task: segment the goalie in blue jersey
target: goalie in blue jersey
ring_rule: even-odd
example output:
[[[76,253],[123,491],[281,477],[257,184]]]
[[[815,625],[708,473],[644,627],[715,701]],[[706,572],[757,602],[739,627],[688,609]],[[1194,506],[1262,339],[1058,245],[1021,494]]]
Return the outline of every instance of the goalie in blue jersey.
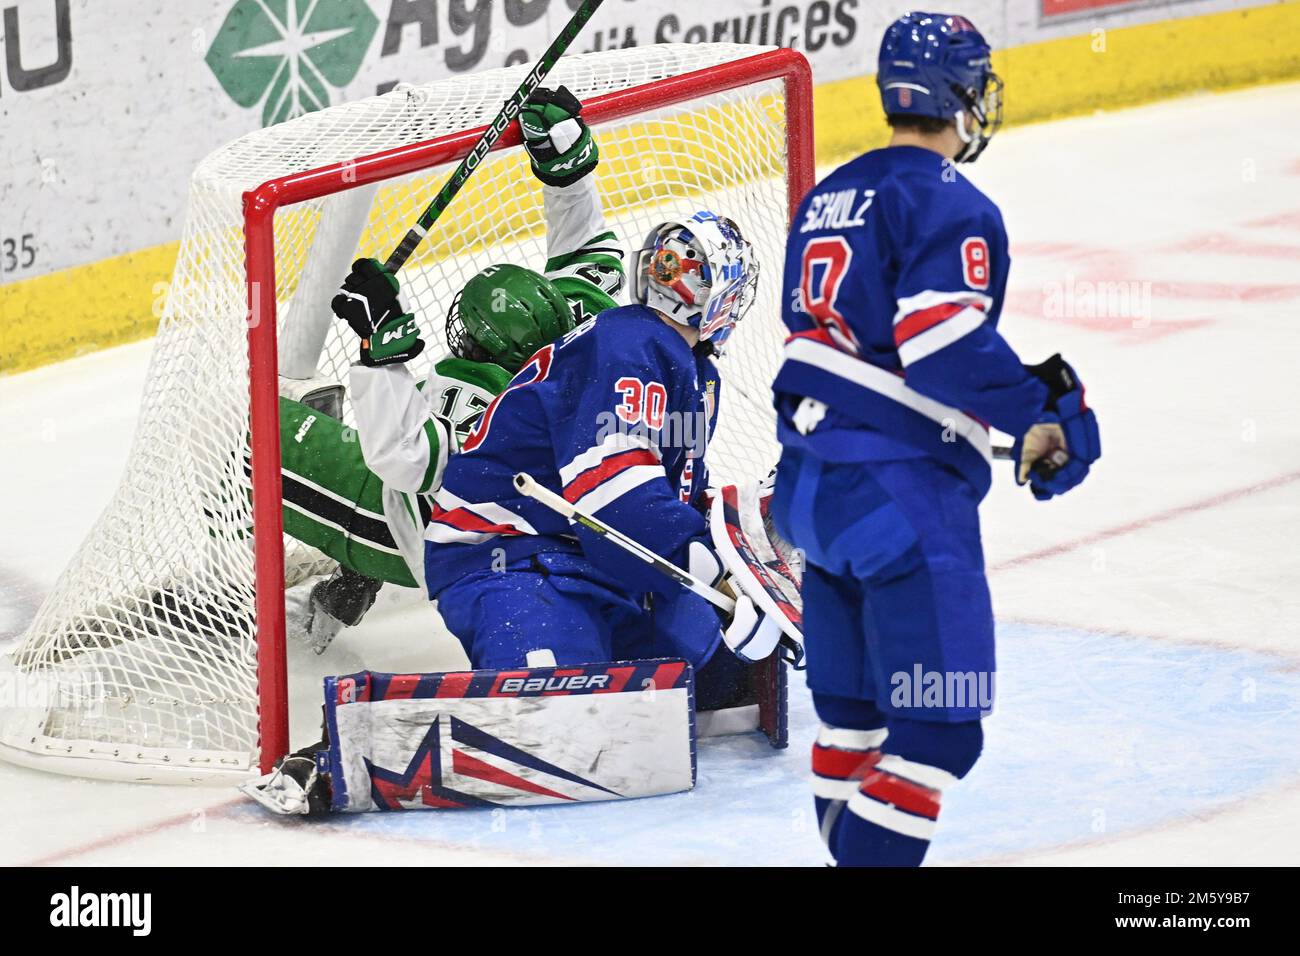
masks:
[[[780,628],[740,592],[735,613],[721,625],[712,605],[631,555],[517,490],[513,479],[519,471],[709,584],[721,582],[724,567],[713,547],[701,502],[709,480],[704,458],[721,402],[722,382],[712,359],[751,304],[759,270],[750,244],[730,219],[705,211],[652,229],[633,269],[633,305],[606,310],[535,353],[488,409],[448,465],[425,533],[427,589],[476,668],[542,667],[600,661],[680,656],[698,667],[714,660],[714,675],[769,656],[776,646]],[[735,673],[708,683],[720,689],[745,684]],[[705,710],[728,702],[700,700]]]
[[[340,561],[339,571],[313,589],[302,630],[319,653],[343,625],[359,622],[383,582],[425,587],[477,669],[673,656],[703,665],[725,638],[751,662],[768,657],[779,630],[743,595],[724,629],[708,603],[515,491],[512,476],[521,469],[712,585],[724,578],[703,511],[708,472],[703,459],[716,418],[721,386],[712,358],[752,303],[759,268],[751,246],[731,220],[706,211],[656,227],[646,239],[633,273],[634,306],[617,307],[624,286],[623,251],[605,222],[593,176],[600,153],[575,97],[562,88],[534,92],[520,119],[534,175],[543,182],[548,254],[543,274],[511,264],[491,265],[473,277],[449,307],[447,334],[453,355],[439,361],[421,383],[406,366],[424,351],[418,323],[401,306],[398,279],[373,260],[358,260],[332,305],[362,341],[360,360],[350,374],[360,442],[347,444],[342,423],[301,403],[282,401],[286,531]],[[722,697],[747,696],[751,679],[718,673]]]
[[[351,375],[364,461],[332,459],[334,430],[300,450],[300,439],[325,430],[305,406],[286,425],[286,485],[302,476],[319,485],[323,466],[372,489],[369,510],[387,521],[364,538],[350,526],[340,535],[305,513],[291,532],[332,551],[345,569],[311,595],[320,612],[352,624],[368,608],[381,581],[423,585],[493,697],[514,692],[497,688],[494,676],[567,682],[578,665],[609,684],[579,718],[619,732],[604,743],[593,726],[581,735],[555,699],[528,712],[548,729],[529,738],[528,772],[537,773],[543,741],[590,742],[621,783],[557,797],[554,783],[524,785],[529,800],[604,799],[691,787],[696,716],[684,717],[686,694],[677,676],[660,687],[680,699],[674,722],[637,704],[622,712],[615,695],[639,696],[644,684],[624,688],[640,661],[680,674],[670,657],[702,669],[694,685],[695,710],[720,717],[711,733],[764,729],[775,746],[784,746],[784,682],[752,664],[771,659],[781,640],[781,625],[744,592],[746,576],[715,546],[706,515],[706,451],[717,419],[722,383],[712,359],[753,302],[759,269],[752,247],[734,221],[705,210],[653,228],[635,259],[632,306],[615,304],[623,286],[622,252],[605,225],[591,178],[599,154],[574,99],[562,89],[533,99],[520,122],[535,174],[544,184],[549,237],[546,275],[506,264],[488,267],[471,280],[450,307],[447,336],[456,357],[439,362],[423,389],[405,365],[424,351],[418,325],[400,304],[397,279],[371,259],[357,262],[331,306],[361,339],[361,361]],[[411,727],[437,732],[437,717],[423,716],[353,734],[341,725],[244,791],[275,813],[302,813],[359,808],[344,799],[343,769],[364,762],[346,757],[383,738],[382,749]],[[724,620],[704,598],[516,489],[513,478],[520,471],[711,586],[729,588],[736,603]],[[488,772],[492,805],[508,805],[498,771],[460,774],[456,795],[432,776],[415,746],[412,767],[383,808],[480,805],[471,792]],[[492,734],[504,753],[519,754],[510,719],[491,713]],[[351,705],[361,677],[340,679]],[[456,720],[481,719],[475,703],[467,702]],[[370,784],[387,793],[383,769],[373,771]],[[450,394],[480,400],[458,406]]]
[[[991,483],[989,425],[1014,437],[1015,479],[1044,501],[1079,485],[1101,453],[1097,425],[1075,370],[1058,356],[1025,367],[997,329],[1009,267],[1007,238],[998,208],[954,168],[979,157],[1001,121],[1000,82],[990,68],[989,45],[969,21],[959,16],[912,12],[888,27],[881,47],[877,80],[893,136],[888,147],[863,154],[830,174],[803,199],[788,242],[783,297],[790,336],[774,387],[783,449],[773,507],[778,529],[807,555],[803,591],[809,684],[822,725],[813,753],[814,793],[823,837],[840,865],[919,865],[927,851],[944,792],[971,769],[982,749],[981,718],[993,704],[994,624],[983,562],[977,507]]]

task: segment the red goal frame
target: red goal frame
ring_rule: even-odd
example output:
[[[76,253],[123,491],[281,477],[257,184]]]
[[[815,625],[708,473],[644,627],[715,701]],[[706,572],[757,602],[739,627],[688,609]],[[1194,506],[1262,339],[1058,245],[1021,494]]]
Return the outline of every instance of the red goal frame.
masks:
[[[284,554],[281,490],[274,217],[280,208],[463,159],[478,140],[485,126],[268,181],[243,195],[248,315],[252,492],[255,568],[255,599],[260,765],[263,774],[270,771],[275,760],[289,752],[287,665],[285,647]],[[802,198],[815,181],[811,68],[803,54],[781,48],[594,98],[584,102],[584,115],[592,125],[769,80],[783,80],[785,92],[788,214],[792,219]],[[493,149],[509,148],[521,143],[517,122],[512,122]]]

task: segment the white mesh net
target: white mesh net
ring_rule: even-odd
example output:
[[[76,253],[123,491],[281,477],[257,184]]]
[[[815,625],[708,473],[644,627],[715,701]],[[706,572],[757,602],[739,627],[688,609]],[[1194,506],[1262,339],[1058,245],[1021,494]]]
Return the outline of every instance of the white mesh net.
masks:
[[[522,80],[525,66],[458,77],[328,109],[250,134],[207,157],[194,172],[179,258],[154,350],[134,445],[120,489],[45,603],[8,666],[19,674],[19,699],[0,725],[0,756],[82,775],[158,780],[194,780],[255,767],[259,741],[251,511],[246,470],[249,418],[242,193],[271,179],[483,126]],[[709,464],[718,480],[762,476],[776,461],[769,388],[783,338],[777,303],[787,215],[785,98],[781,81],[769,79],[594,126],[601,150],[598,184],[609,223],[627,250],[637,249],[653,224],[707,207],[735,218],[756,248],[763,271],[757,303],[720,360],[725,385],[722,413]],[[358,189],[343,181],[331,197],[279,210],[274,227],[281,372],[304,378],[314,370],[344,382],[356,342],[337,322],[319,321],[336,286],[357,254],[386,256],[452,169],[445,165]],[[480,167],[401,274],[403,289],[423,328],[432,360],[445,354],[444,314],[455,292],[478,270],[496,260],[538,266],[545,258],[541,196],[521,149],[495,151]],[[546,83],[565,86],[583,99],[755,55],[760,48],[727,44],[657,46],[564,58]],[[329,569],[319,555],[286,539],[286,581]]]

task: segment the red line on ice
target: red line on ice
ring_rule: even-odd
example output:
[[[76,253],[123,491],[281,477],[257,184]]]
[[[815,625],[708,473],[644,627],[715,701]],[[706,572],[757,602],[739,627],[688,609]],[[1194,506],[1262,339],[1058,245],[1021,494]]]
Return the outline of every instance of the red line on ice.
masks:
[[[1009,570],[1031,562],[1068,553],[1170,520],[1213,508],[1281,487],[1300,480],[1300,471],[1293,471],[1267,480],[1221,493],[1201,500],[1178,506],[1070,541],[1050,546],[999,562],[990,567],[990,573]]]
[[[1169,251],[1202,254],[1211,254],[1245,256],[1255,258],[1262,257],[1295,260],[1300,259],[1300,247],[1292,244],[1270,243],[1241,238],[1224,233],[1208,233],[1183,240],[1168,247]]]
[[[1300,481],[1300,471],[1294,471],[1172,508],[1076,539],[1026,553],[990,566],[990,572],[1010,570],[1033,561],[1066,554],[1164,522],[1217,507]],[[190,823],[194,818],[191,811],[38,857],[19,865],[34,866],[50,866],[106,848],[122,845],[150,835]],[[1158,831],[1169,826],[1156,827],[1072,843],[1067,843],[989,858],[978,862],[1012,862],[1050,852],[1109,842],[1123,837]],[[1193,817],[1193,823],[1237,809],[1252,796]],[[202,809],[204,813],[223,814],[243,802],[243,798],[235,798]],[[414,842],[408,833],[396,838],[368,830],[361,838],[389,842]],[[320,825],[302,828],[299,832],[327,835],[337,828],[323,821]],[[418,838],[420,844],[467,852],[462,845]],[[530,860],[528,856],[493,850],[494,854]],[[1186,825],[1186,820],[1173,825]]]
[[[191,823],[196,818],[193,810],[101,838],[67,848],[29,860],[19,865],[29,867],[60,865],[69,859],[126,843],[160,832]],[[197,809],[206,815],[225,811],[244,801],[242,797],[227,800]]]

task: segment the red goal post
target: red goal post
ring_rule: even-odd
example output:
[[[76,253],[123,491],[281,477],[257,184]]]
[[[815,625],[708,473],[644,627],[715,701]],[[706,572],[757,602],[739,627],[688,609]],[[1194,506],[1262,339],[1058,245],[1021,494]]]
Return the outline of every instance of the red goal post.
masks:
[[[319,676],[337,664],[286,644],[285,589],[330,571],[333,561],[285,532],[284,510],[299,507],[281,496],[280,393],[344,381],[357,352],[355,339],[328,306],[353,257],[390,250],[520,81],[525,66],[477,71],[321,109],[244,135],[207,155],[193,170],[177,260],[154,342],[130,454],[111,500],[41,604],[19,643],[0,658],[0,681],[15,689],[12,706],[0,707],[0,759],[61,774],[139,782],[216,784],[245,779],[289,750],[290,710],[304,718],[321,702]],[[785,335],[779,289],[790,215],[815,178],[809,65],[798,52],[725,43],[666,44],[564,56],[549,79],[580,97],[602,152],[595,178],[606,222],[625,249],[635,249],[656,224],[706,208],[734,217],[753,246],[761,272],[754,307],[718,362],[724,393],[707,453],[712,480],[723,485],[767,474],[778,454],[770,387]],[[550,255],[545,203],[513,128],[508,128],[402,271],[402,291],[427,340],[426,361],[446,354],[444,311],[468,278],[493,262],[541,263]],[[366,638],[375,655],[422,653],[423,634],[392,630],[379,619]],[[346,427],[353,413],[345,395],[342,413]]]
[[[280,473],[281,469],[278,409],[274,217],[278,209],[339,191],[462,160],[482,134],[483,126],[428,141],[268,181],[243,196],[249,318],[248,341],[250,365],[252,467],[257,641],[257,673],[260,692],[261,770],[268,773],[274,760],[288,752],[288,690],[285,648],[284,559]],[[802,197],[815,181],[811,69],[802,54],[788,49],[779,49],[654,82],[649,85],[598,96],[584,103],[583,116],[591,126],[767,80],[782,80],[785,92],[788,216],[792,219]],[[521,144],[518,122],[512,123],[493,149],[500,150]]]

